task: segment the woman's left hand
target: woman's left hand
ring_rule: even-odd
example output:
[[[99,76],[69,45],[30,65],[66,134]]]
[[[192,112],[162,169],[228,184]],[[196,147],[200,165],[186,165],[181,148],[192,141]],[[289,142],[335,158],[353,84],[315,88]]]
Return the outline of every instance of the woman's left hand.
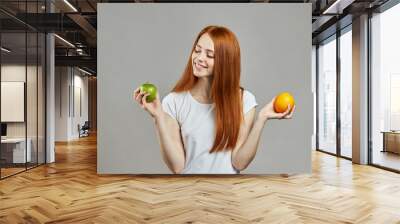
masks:
[[[258,118],[263,120],[264,121],[271,119],[288,119],[292,118],[293,114],[295,110],[295,105],[291,111],[291,109],[290,104],[288,107],[286,111],[282,113],[279,113],[275,112],[274,107],[274,102],[276,98],[275,96],[271,101],[262,108],[258,115]]]

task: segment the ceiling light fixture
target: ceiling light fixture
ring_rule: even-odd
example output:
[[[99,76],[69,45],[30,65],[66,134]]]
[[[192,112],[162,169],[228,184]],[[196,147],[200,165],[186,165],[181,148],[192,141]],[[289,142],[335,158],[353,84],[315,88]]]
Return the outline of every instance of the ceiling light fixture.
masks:
[[[332,13],[331,10],[334,9],[341,0],[337,0],[325,10],[324,11],[322,14],[325,14]]]
[[[348,7],[354,2],[356,2],[356,0],[335,0],[328,8],[324,10],[322,14],[327,15],[331,14],[333,15],[337,15],[342,14],[344,10]]]
[[[67,1],[69,0],[64,0],[64,1],[74,12],[78,12],[78,10],[69,2]]]
[[[68,45],[74,48],[75,48],[75,45],[74,45],[65,39],[60,36],[56,34],[54,34],[57,38],[61,40]]]
[[[79,48],[77,48],[76,51],[79,55],[83,55],[83,49]]]
[[[4,47],[1,47],[1,51],[3,51],[7,53],[10,53],[12,51]]]
[[[79,70],[84,73],[89,75],[91,76],[94,75],[89,72],[78,67],[77,66],[78,70]]]

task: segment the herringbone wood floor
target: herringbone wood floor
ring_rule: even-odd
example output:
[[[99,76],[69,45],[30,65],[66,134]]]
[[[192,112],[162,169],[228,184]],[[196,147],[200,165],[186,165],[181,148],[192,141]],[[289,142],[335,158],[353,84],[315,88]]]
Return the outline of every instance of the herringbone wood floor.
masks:
[[[139,176],[125,175],[97,176],[96,171],[96,138],[90,137],[75,142],[56,144],[56,163],[40,167],[0,181],[0,223],[180,223],[374,223],[400,223],[400,175],[368,166],[353,165],[351,162],[318,152],[313,153],[313,173],[305,175],[281,176],[267,176],[247,175],[238,177],[222,176],[202,176],[176,177],[168,175],[162,176]]]

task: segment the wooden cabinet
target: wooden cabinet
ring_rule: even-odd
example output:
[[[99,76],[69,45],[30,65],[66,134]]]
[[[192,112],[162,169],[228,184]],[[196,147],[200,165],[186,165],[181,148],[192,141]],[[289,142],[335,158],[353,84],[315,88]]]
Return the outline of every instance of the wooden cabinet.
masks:
[[[383,134],[383,152],[390,152],[400,154],[400,132],[382,132]]]

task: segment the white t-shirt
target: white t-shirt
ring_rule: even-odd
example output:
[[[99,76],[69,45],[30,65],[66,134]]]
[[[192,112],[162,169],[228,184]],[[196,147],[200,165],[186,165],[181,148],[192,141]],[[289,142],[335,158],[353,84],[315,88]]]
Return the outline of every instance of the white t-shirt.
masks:
[[[214,104],[204,104],[199,102],[193,98],[189,91],[178,93],[172,92],[163,98],[162,103],[163,110],[178,122],[186,155],[185,160],[185,166],[182,173],[185,174],[235,174],[240,172],[232,166],[231,157],[231,151],[226,151],[210,153],[209,152],[215,140],[215,125]],[[243,113],[245,114],[253,108],[258,105],[254,95],[245,89],[243,95]]]

